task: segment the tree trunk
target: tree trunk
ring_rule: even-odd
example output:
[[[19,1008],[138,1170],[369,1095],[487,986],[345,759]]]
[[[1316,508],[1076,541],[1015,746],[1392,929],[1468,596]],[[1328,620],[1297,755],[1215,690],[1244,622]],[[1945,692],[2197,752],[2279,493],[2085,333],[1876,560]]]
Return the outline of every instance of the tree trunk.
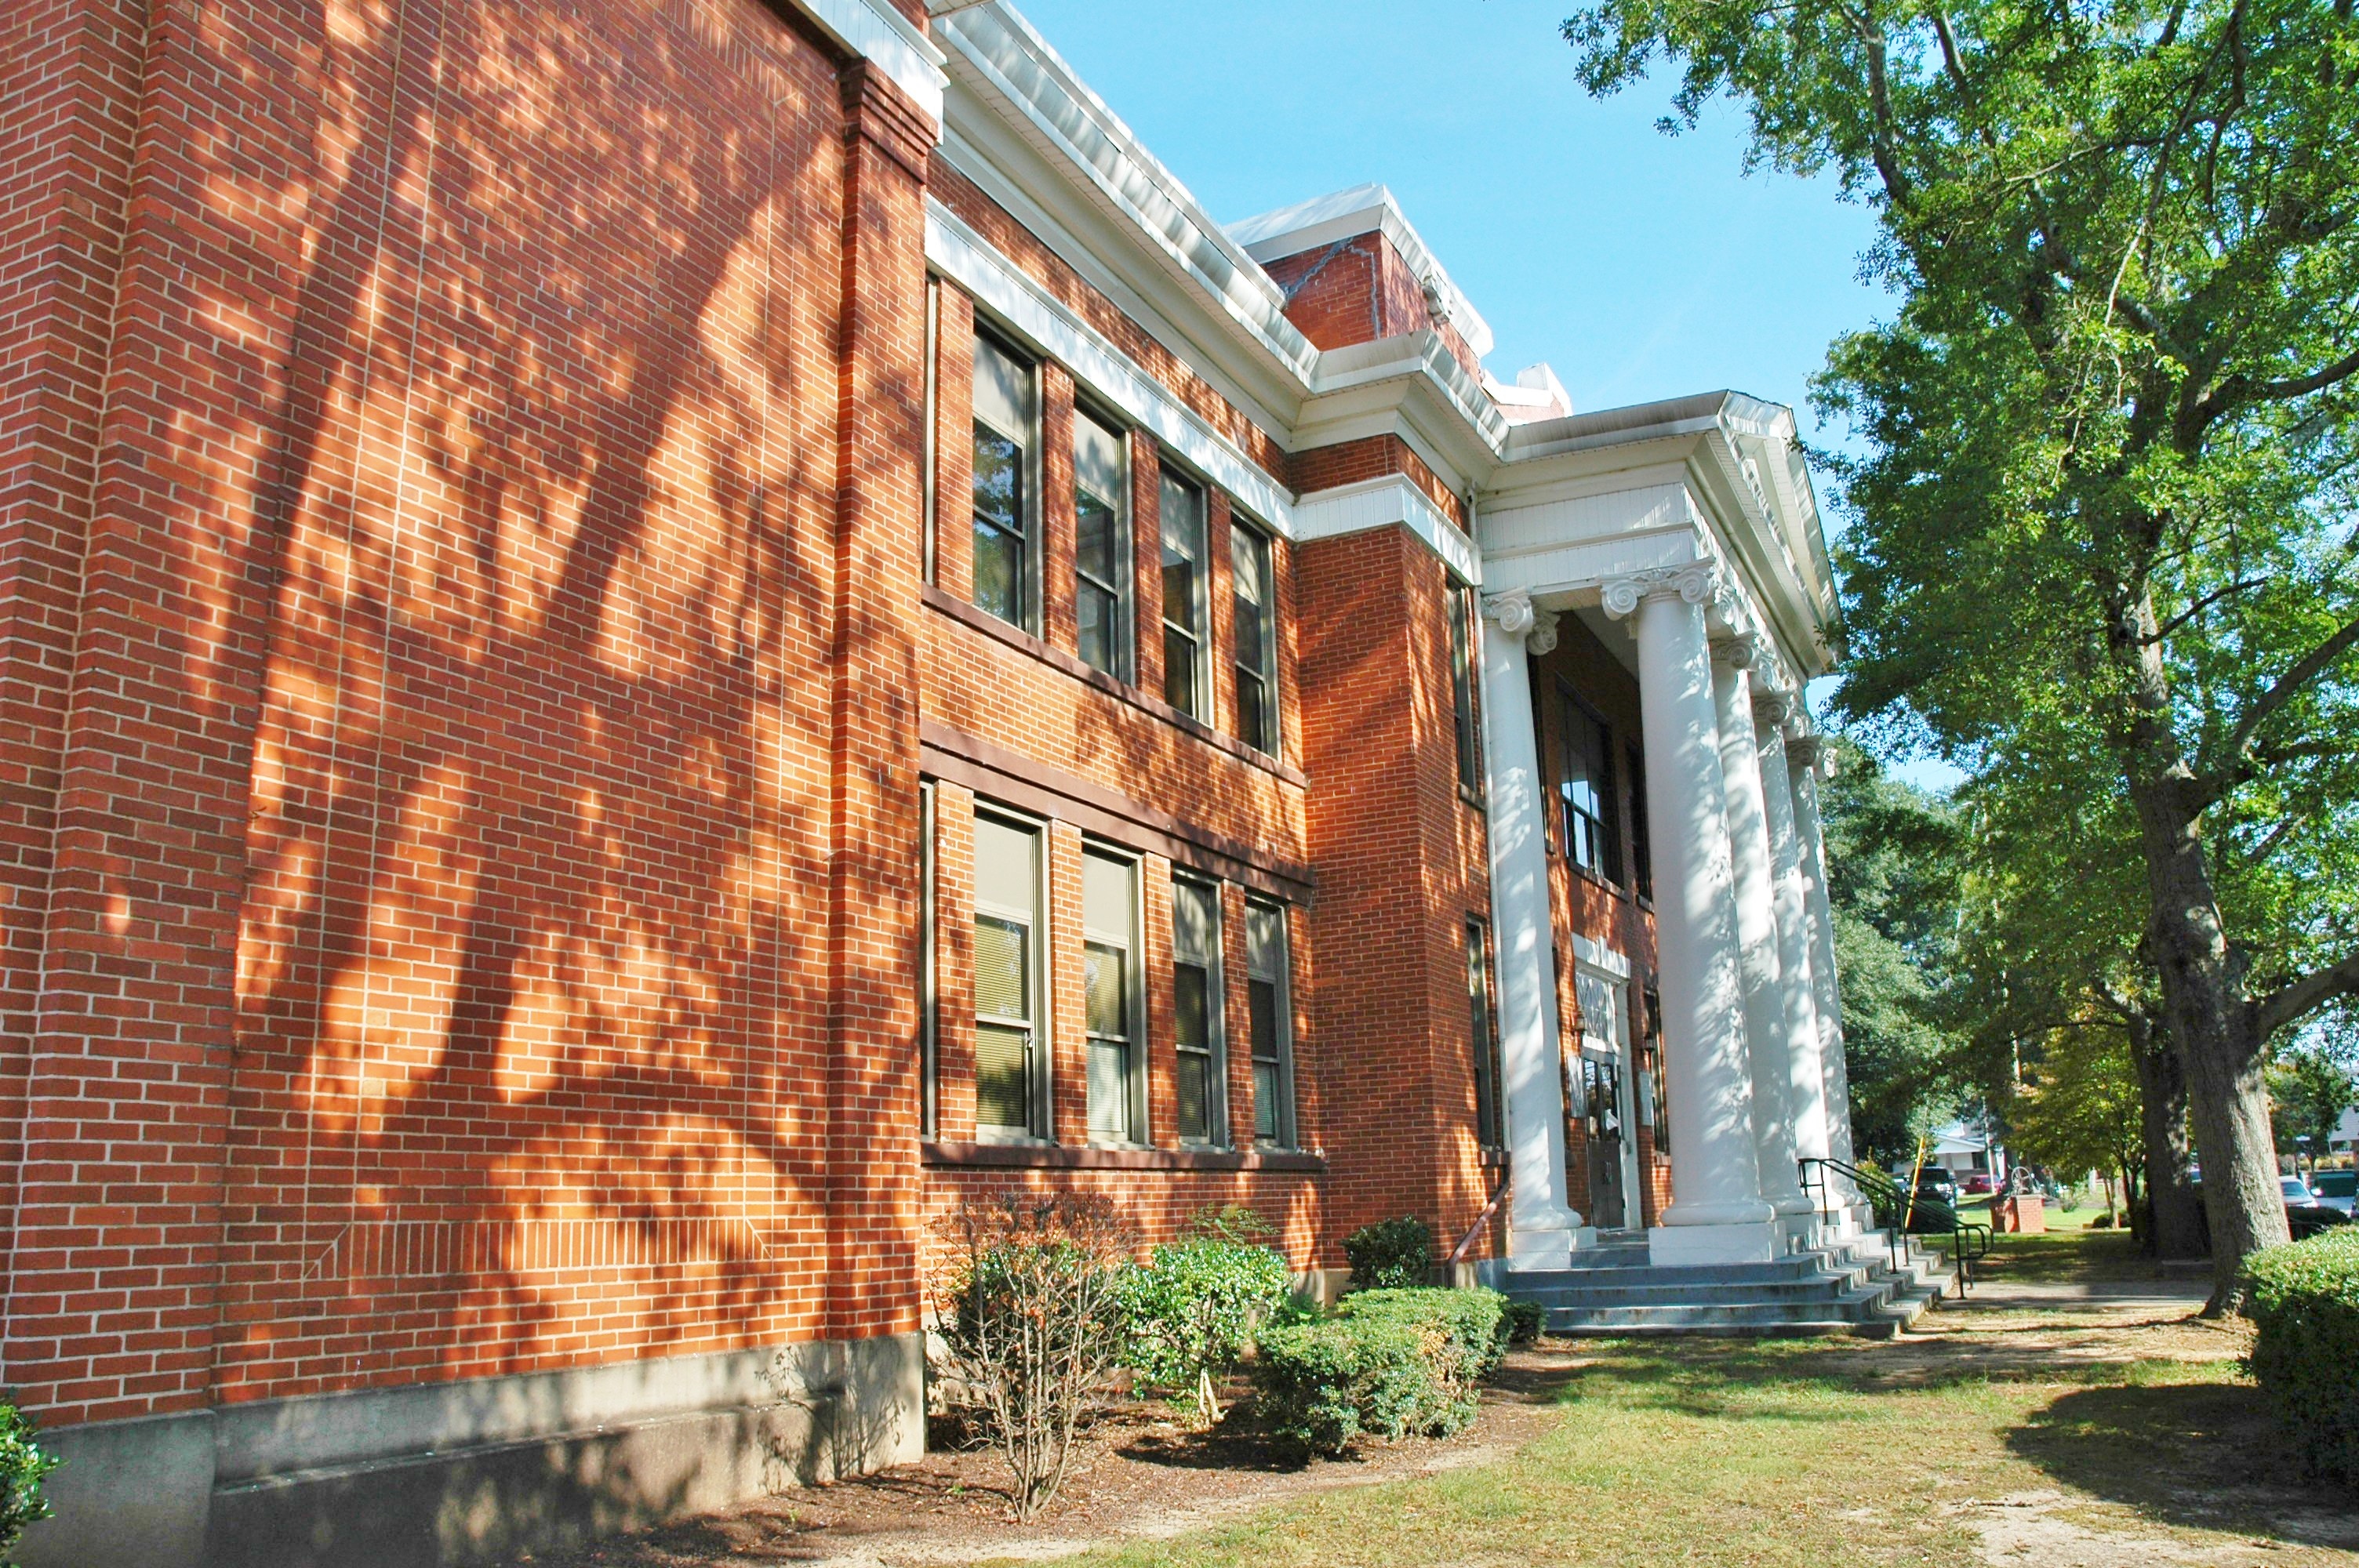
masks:
[[[2132,1055],[2141,1088],[2144,1170],[2149,1222],[2144,1240],[2149,1253],[2161,1260],[2196,1259],[2204,1253],[2201,1202],[2189,1171],[2193,1157],[2188,1131],[2186,1079],[2180,1059],[2171,1040],[2147,1016],[2134,1016],[2130,1027]]]
[[[2243,1309],[2245,1263],[2258,1250],[2290,1239],[2277,1171],[2256,1011],[2243,995],[2242,965],[2226,938],[2204,856],[2198,807],[2181,765],[2158,779],[2131,781],[2130,795],[2141,824],[2151,903],[2146,939],[2159,978],[2165,1023],[2179,1049],[2202,1175],[2202,1198],[2212,1241],[2214,1287],[2206,1315],[2232,1314]]]

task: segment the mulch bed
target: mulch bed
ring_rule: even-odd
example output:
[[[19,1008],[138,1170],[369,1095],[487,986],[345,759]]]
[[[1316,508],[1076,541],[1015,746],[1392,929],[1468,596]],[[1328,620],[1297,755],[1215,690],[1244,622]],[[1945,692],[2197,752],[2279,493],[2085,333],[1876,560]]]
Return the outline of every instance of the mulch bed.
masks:
[[[1239,1402],[1217,1427],[1200,1433],[1170,1404],[1129,1401],[1104,1411],[1079,1439],[1062,1490],[1040,1519],[1023,1527],[1012,1519],[1005,1463],[995,1449],[967,1445],[954,1424],[936,1422],[924,1460],[864,1477],[788,1492],[566,1552],[516,1557],[506,1568],[716,1568],[723,1564],[786,1563],[889,1565],[1048,1559],[1074,1553],[1116,1537],[1169,1537],[1300,1493],[1368,1484],[1490,1459],[1521,1445],[1549,1429],[1554,1393],[1580,1365],[1569,1348],[1547,1344],[1514,1353],[1484,1396],[1479,1419],[1454,1437],[1367,1444],[1342,1460],[1303,1459],[1258,1430],[1244,1384],[1228,1390]]]

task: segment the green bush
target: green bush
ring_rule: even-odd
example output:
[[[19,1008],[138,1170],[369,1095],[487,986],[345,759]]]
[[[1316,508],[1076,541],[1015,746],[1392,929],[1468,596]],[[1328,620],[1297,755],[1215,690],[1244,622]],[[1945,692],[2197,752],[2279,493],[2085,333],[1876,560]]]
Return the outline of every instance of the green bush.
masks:
[[[1546,1331],[1548,1309],[1542,1303],[1510,1299],[1506,1309],[1511,1343],[1528,1344],[1538,1339]]]
[[[1496,1370],[1507,1348],[1510,1326],[1507,1298],[1493,1290],[1420,1287],[1366,1291],[1346,1295],[1338,1304],[1338,1314],[1346,1319],[1365,1318],[1401,1322],[1441,1334],[1448,1343],[1434,1365],[1437,1375],[1446,1382],[1468,1391]]]
[[[2246,1310],[2258,1328],[2246,1368],[2292,1433],[2297,1450],[2311,1474],[2359,1485],[2359,1233],[2337,1229],[2299,1243],[2269,1249],[2248,1263],[2250,1292]]]
[[[1433,1234],[1424,1220],[1412,1216],[1375,1222],[1354,1232],[1343,1243],[1354,1288],[1363,1290],[1421,1287],[1429,1284],[1432,1269]]]
[[[61,1461],[38,1445],[36,1425],[5,1400],[0,1400],[0,1564],[12,1561],[8,1554],[29,1524],[50,1516],[50,1509],[41,1496],[44,1479]]]
[[[1448,1432],[1464,1423],[1434,1375],[1429,1354],[1439,1336],[1398,1319],[1332,1317],[1269,1329],[1259,1339],[1255,1371],[1263,1418],[1275,1433],[1319,1453],[1340,1454],[1364,1433],[1390,1441],[1418,1432]]]
[[[1220,1416],[1212,1379],[1237,1364],[1256,1328],[1277,1316],[1291,1297],[1291,1272],[1284,1257],[1269,1248],[1225,1238],[1225,1231],[1157,1246],[1148,1263],[1125,1271],[1123,1292],[1126,1336],[1123,1362],[1148,1384],[1193,1395],[1201,1419],[1208,1424]]]
[[[1262,1393],[1262,1412],[1274,1433],[1318,1452],[1339,1453],[1363,1434],[1389,1441],[1411,1434],[1445,1435],[1462,1429],[1477,1413],[1477,1385],[1496,1368],[1507,1344],[1506,1298],[1493,1291],[1398,1288],[1357,1292],[1344,1298],[1334,1316],[1269,1329],[1260,1336],[1255,1374]]]

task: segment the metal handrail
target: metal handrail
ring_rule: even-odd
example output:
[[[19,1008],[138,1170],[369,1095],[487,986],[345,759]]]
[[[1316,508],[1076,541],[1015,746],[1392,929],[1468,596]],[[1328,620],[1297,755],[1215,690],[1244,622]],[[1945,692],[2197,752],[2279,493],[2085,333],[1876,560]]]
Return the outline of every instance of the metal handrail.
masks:
[[[1448,1259],[1448,1265],[1453,1269],[1462,1260],[1476,1240],[1496,1214],[1507,1191],[1511,1178],[1511,1170],[1503,1168],[1501,1176],[1484,1206],[1453,1249]]]
[[[1934,1221],[1934,1234],[1946,1227],[1952,1243],[1951,1256],[1962,1297],[1967,1293],[1972,1281],[1972,1264],[1990,1253],[1994,1240],[1990,1227],[1964,1220],[1954,1206],[1918,1195],[1913,1185],[1905,1188],[1883,1172],[1864,1169],[1832,1158],[1807,1157],[1799,1160],[1800,1181],[1805,1190],[1817,1189],[1822,1218],[1833,1218],[1829,1173],[1840,1173],[1863,1193],[1878,1217],[1898,1215],[1898,1224],[1884,1224],[1889,1255],[1898,1260],[1919,1215]]]

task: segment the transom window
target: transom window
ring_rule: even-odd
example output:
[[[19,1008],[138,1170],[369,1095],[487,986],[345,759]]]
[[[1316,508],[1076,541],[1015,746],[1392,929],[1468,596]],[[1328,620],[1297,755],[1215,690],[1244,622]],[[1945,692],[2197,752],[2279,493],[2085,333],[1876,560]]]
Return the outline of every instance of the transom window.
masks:
[[[1118,680],[1130,681],[1133,618],[1129,609],[1132,571],[1128,523],[1128,468],[1123,438],[1087,413],[1077,413],[1074,422],[1074,472],[1076,520],[1075,572],[1078,652],[1086,664]]]
[[[1560,707],[1561,761],[1560,789],[1567,858],[1575,865],[1619,886],[1624,881],[1621,840],[1617,830],[1613,758],[1604,726],[1570,691],[1561,691]]]
[[[1143,1107],[1136,952],[1137,865],[1134,860],[1093,849],[1083,857],[1083,978],[1087,1041],[1087,1120],[1092,1138],[1142,1142]]]
[[[1159,495],[1164,652],[1164,697],[1169,704],[1190,717],[1203,719],[1209,712],[1210,667],[1205,656],[1207,609],[1207,521],[1204,492],[1167,470],[1160,478]]]
[[[1221,897],[1217,885],[1176,879],[1172,885],[1172,944],[1174,972],[1177,1116],[1179,1134],[1185,1142],[1212,1143],[1225,1141],[1224,1066],[1221,968]]]
[[[985,334],[975,338],[973,359],[973,602],[980,608],[1026,630],[1038,631],[1037,580],[1037,508],[1034,503],[1038,415],[1037,379],[1033,366]]]
[[[1277,682],[1275,593],[1271,575],[1271,547],[1267,537],[1240,523],[1231,527],[1231,539],[1236,721],[1236,737],[1251,747],[1274,756],[1278,749],[1278,712]]]
[[[1041,833],[1037,827],[978,814],[974,825],[974,1029],[976,1121],[981,1130],[1027,1135],[1038,1131],[1044,1054],[1039,1001],[1042,993]]]
[[[1267,1145],[1291,1147],[1297,1143],[1294,1109],[1288,935],[1284,908],[1255,900],[1247,905],[1249,1003],[1256,1141]]]

